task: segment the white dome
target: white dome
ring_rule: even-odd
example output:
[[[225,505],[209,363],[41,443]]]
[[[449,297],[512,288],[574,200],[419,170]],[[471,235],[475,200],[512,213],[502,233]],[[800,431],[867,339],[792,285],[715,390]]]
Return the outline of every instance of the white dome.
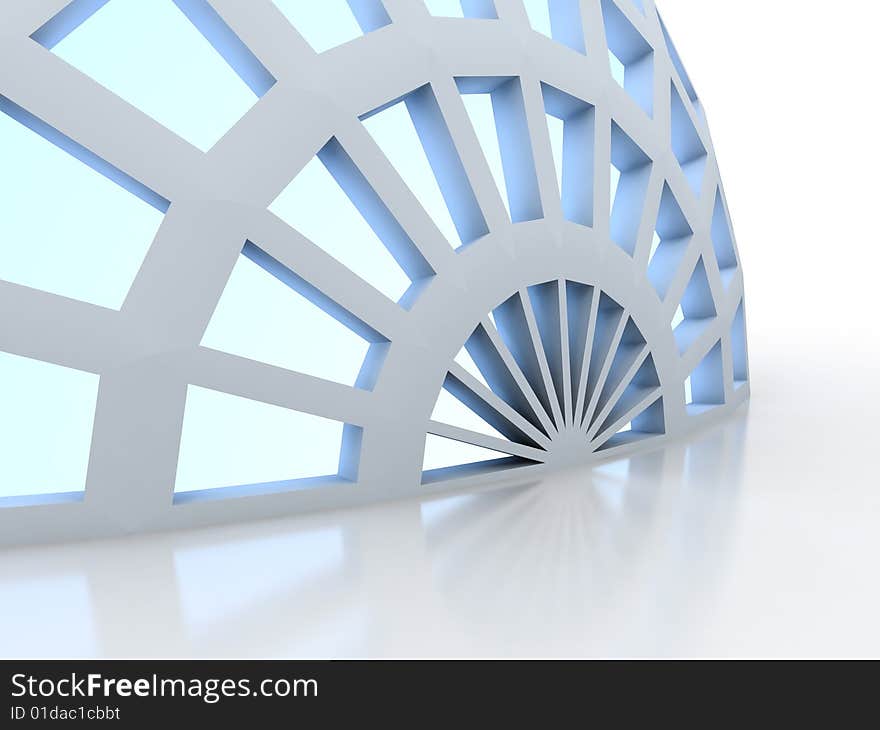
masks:
[[[594,0],[546,3],[517,0],[349,0],[345,2],[159,0],[149,4],[74,0],[53,18],[39,17],[46,4],[8,3],[0,7],[0,147],[7,159],[0,215],[7,220],[0,246],[0,392],[12,406],[1,412],[0,542],[37,541],[199,525],[493,484],[521,484],[553,469],[656,447],[731,414],[749,395],[742,275],[706,117],[652,0]]]

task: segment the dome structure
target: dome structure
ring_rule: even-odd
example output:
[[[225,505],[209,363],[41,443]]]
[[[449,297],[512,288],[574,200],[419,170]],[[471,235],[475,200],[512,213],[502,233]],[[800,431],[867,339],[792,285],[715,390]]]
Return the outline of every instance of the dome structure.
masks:
[[[56,0],[0,6],[0,148],[3,152],[0,252],[0,421],[0,542],[9,543],[86,537],[209,524],[497,484],[531,482],[555,470],[654,448],[728,416],[749,397],[743,278],[706,116],[653,0],[339,0],[332,2],[205,0]]]

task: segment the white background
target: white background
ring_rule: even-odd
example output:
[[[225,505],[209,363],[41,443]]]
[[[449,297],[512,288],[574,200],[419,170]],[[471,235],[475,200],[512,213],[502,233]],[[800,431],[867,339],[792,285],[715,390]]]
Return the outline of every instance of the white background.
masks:
[[[666,454],[561,477],[528,489],[425,503],[407,503],[295,520],[109,543],[23,550],[0,555],[0,654],[7,656],[178,655],[221,656],[499,655],[752,656],[880,655],[878,560],[880,556],[880,480],[877,467],[880,345],[878,196],[877,9],[864,0],[827,3],[772,0],[662,0],[661,10],[708,115],[746,277],[753,405],[740,419],[692,446],[672,446]]]

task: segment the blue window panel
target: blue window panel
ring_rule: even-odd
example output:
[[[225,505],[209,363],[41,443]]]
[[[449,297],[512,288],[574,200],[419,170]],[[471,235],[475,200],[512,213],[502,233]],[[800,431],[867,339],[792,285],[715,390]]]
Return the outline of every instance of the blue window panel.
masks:
[[[0,353],[0,465],[0,507],[6,498],[58,495],[58,499],[74,498],[74,493],[85,490],[99,380],[97,375],[6,353]]]
[[[255,103],[274,81],[204,0],[154,0],[150,2],[130,2],[111,0],[59,41],[47,38],[44,42],[57,55],[203,151],[210,149]],[[37,32],[37,41],[48,34]]]

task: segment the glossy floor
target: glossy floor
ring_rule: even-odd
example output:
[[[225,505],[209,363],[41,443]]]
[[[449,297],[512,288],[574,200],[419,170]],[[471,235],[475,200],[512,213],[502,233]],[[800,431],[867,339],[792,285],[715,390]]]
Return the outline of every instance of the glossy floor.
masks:
[[[423,502],[408,502],[252,525],[115,541],[10,551],[0,555],[0,653],[5,656],[245,656],[253,657],[610,655],[615,656],[880,654],[880,590],[876,578],[876,557],[880,548],[880,492],[862,454],[873,414],[847,433],[821,427],[825,417],[858,420],[865,396],[876,399],[877,391],[839,389],[835,398],[803,398],[807,376],[762,370],[760,357],[756,368],[762,384],[749,411],[697,441],[528,486]]]
[[[876,98],[866,93],[877,23],[846,23],[870,13],[865,3],[846,0],[834,18],[818,6],[796,10],[799,33],[790,33],[792,7],[785,3],[712,3],[664,0],[665,17],[709,111],[746,274],[753,399],[747,414],[693,443],[523,488],[236,527],[117,541],[0,552],[0,655],[5,656],[733,656],[880,656],[880,480],[877,457],[880,398],[877,284],[876,183],[880,146],[860,143],[857,154],[841,154],[839,141],[876,139]],[[825,101],[845,111],[806,113],[800,100],[814,98],[818,82]],[[827,52],[812,52],[818,36]]]

